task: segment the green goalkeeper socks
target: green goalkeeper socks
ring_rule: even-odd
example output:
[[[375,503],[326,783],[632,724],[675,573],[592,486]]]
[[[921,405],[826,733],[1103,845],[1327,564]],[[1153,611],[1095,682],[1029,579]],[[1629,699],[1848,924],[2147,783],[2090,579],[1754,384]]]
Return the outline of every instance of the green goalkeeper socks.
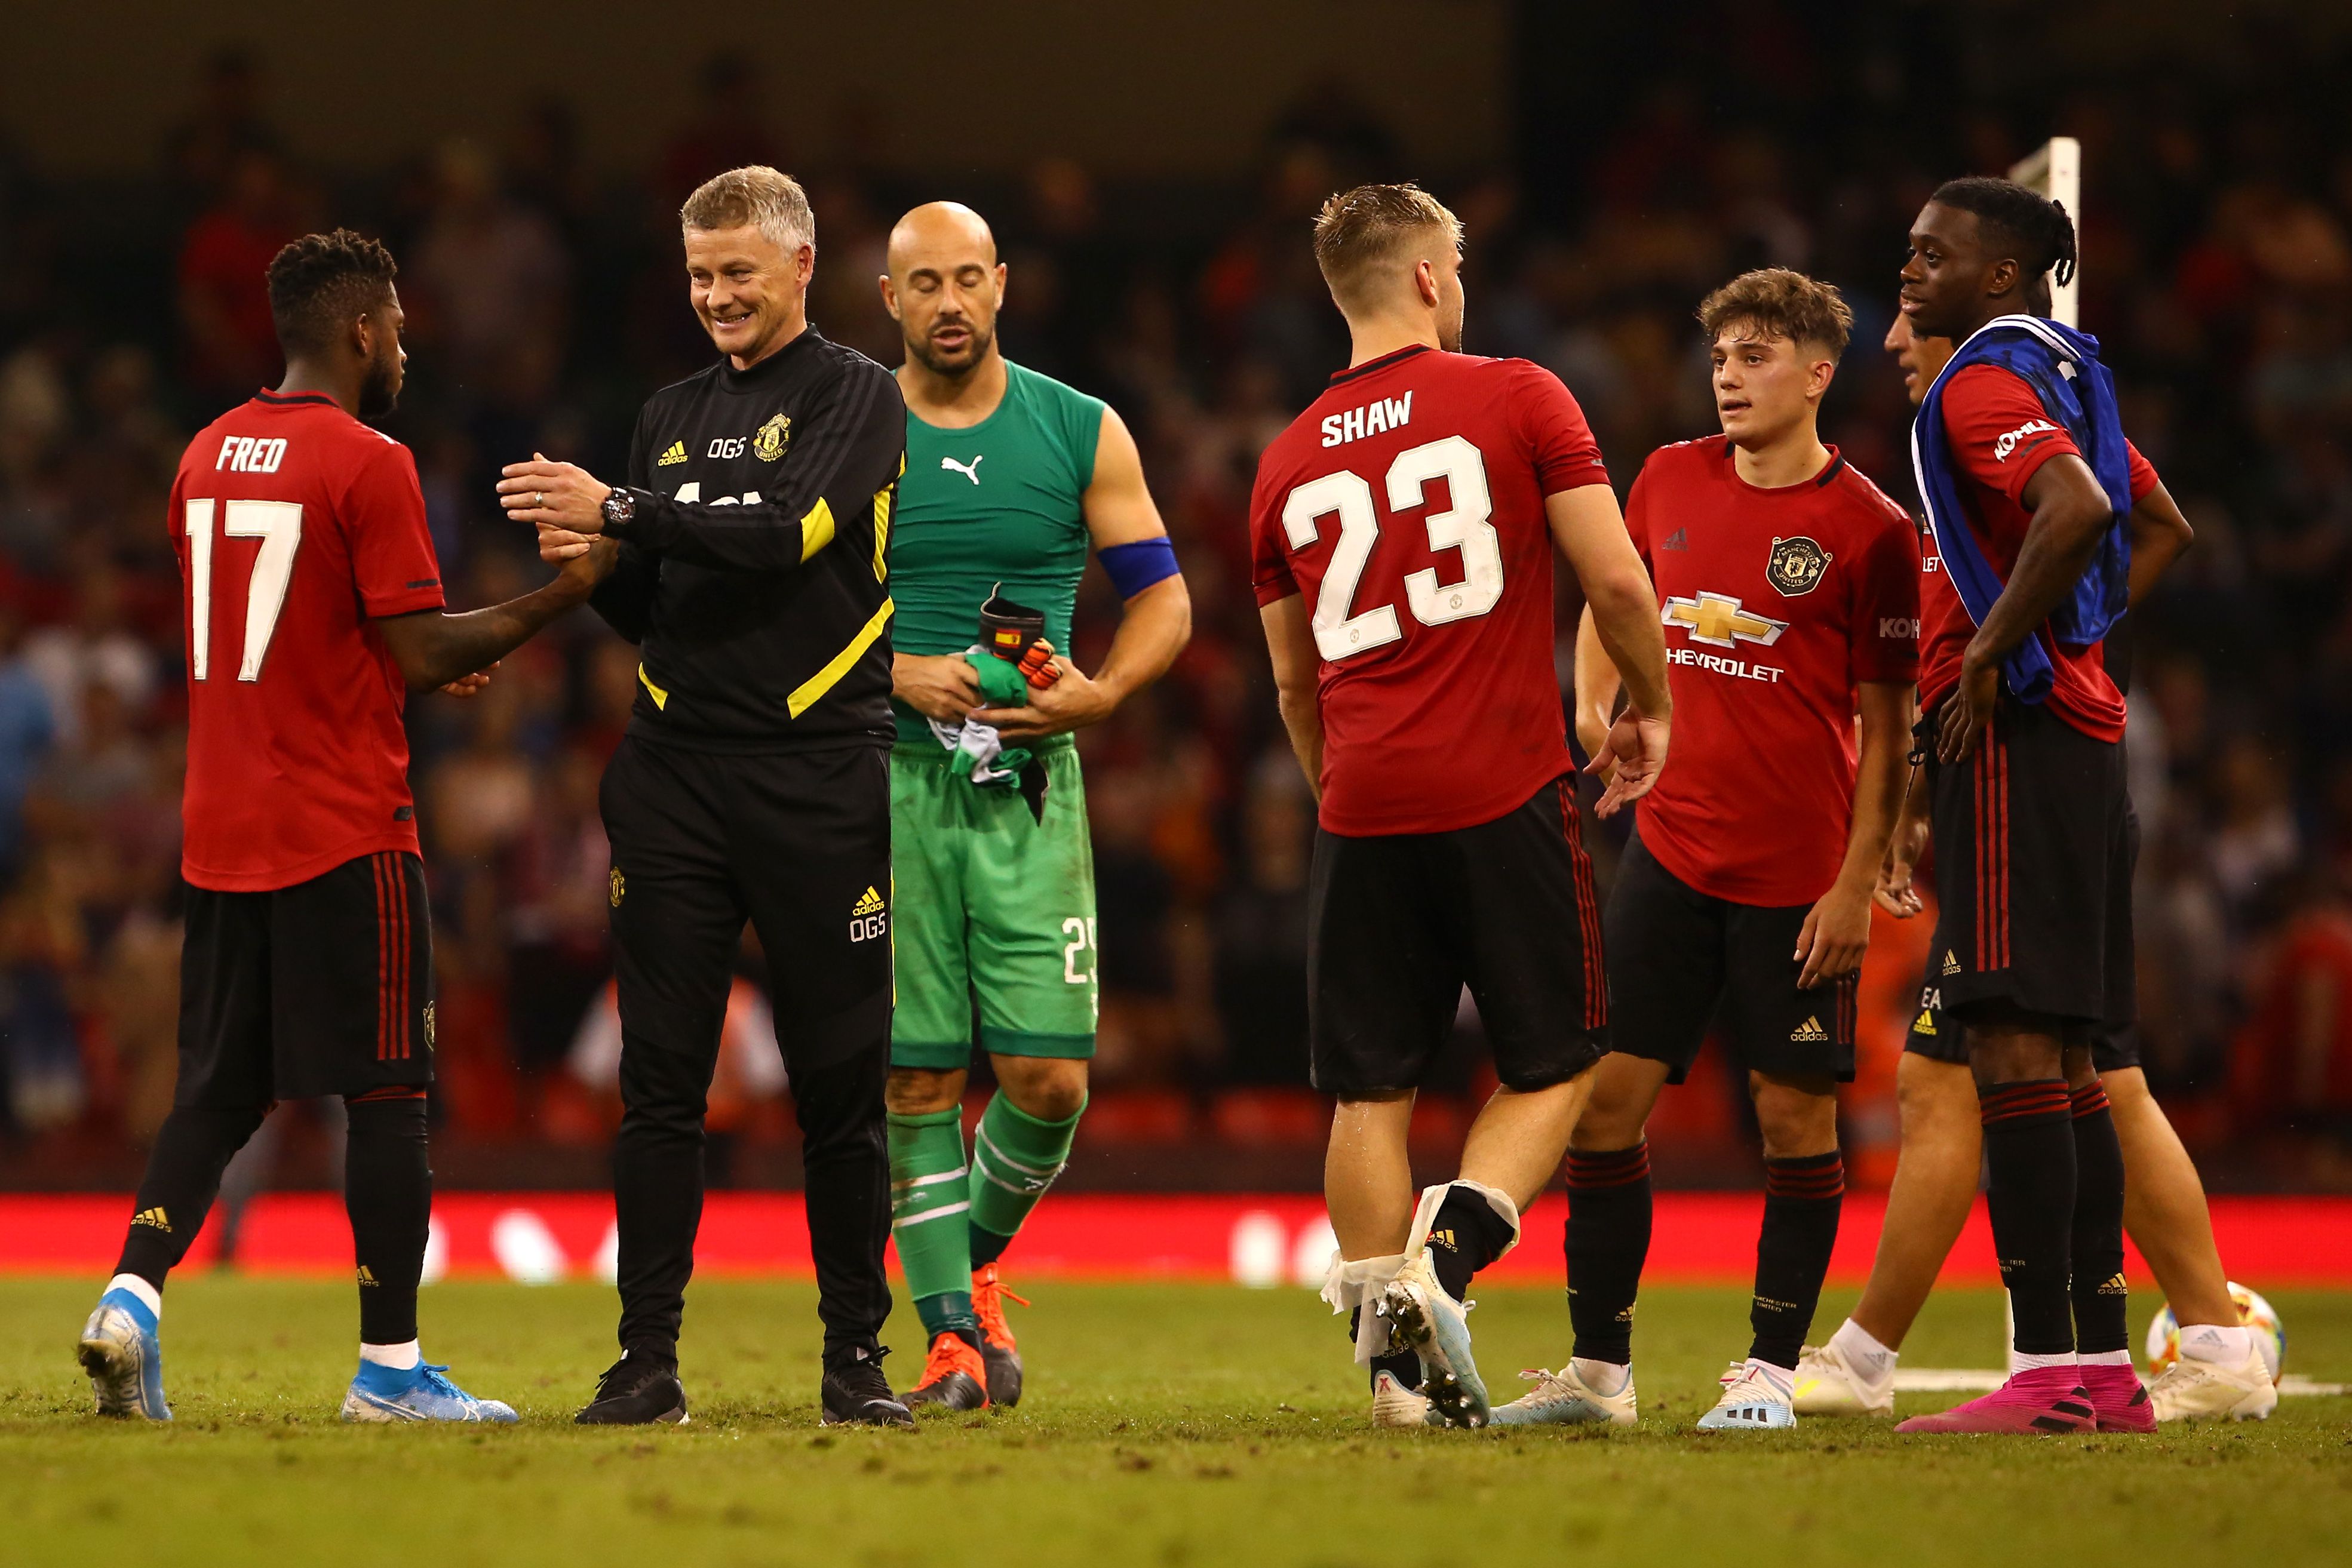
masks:
[[[893,1231],[909,1291],[929,1339],[954,1331],[977,1343],[978,1329],[970,1291],[972,1266],[968,1216],[971,1209],[959,1106],[931,1113],[887,1116],[892,1196]]]
[[[1043,1121],[1022,1111],[1000,1090],[991,1100],[977,1129],[970,1180],[970,1261],[976,1267],[996,1260],[1066,1162],[1082,1110],[1061,1122]]]

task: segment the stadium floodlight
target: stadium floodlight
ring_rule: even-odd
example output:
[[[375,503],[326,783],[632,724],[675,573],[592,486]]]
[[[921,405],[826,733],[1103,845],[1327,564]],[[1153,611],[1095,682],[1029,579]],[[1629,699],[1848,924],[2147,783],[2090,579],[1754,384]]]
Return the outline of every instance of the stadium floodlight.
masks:
[[[2034,152],[2012,166],[2008,177],[2062,204],[2075,225],[2078,251],[2084,235],[2081,200],[2081,142],[2074,137],[2059,136],[2052,138]],[[2080,259],[2074,275],[2065,285],[2053,287],[2052,319],[2070,328],[2079,328]]]

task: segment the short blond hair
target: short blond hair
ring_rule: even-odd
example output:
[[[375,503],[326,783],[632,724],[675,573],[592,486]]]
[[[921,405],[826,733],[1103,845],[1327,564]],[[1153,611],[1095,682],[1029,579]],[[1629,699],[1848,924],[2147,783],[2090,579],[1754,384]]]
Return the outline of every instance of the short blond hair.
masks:
[[[1336,302],[1343,311],[1371,303],[1378,286],[1396,272],[1396,264],[1404,259],[1412,241],[1435,232],[1458,251],[1463,242],[1463,228],[1455,214],[1414,183],[1364,184],[1331,196],[1323,205],[1314,227],[1314,250],[1317,262]]]
[[[679,214],[682,228],[707,232],[753,226],[788,254],[803,246],[814,248],[814,215],[803,188],[789,175],[764,164],[739,167],[711,178],[695,190],[683,204]]]
[[[1832,361],[1841,357],[1849,339],[1853,317],[1837,287],[1791,269],[1774,267],[1750,270],[1714,291],[1701,303],[1697,315],[1711,344],[1728,328],[1744,328],[1754,336],[1780,339],[1824,350]]]

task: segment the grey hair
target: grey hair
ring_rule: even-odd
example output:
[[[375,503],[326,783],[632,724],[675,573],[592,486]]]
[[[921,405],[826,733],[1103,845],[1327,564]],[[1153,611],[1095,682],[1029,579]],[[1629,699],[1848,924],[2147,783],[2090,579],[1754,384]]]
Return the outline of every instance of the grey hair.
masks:
[[[804,190],[793,177],[766,165],[749,165],[726,172],[704,183],[685,202],[679,213],[682,228],[709,232],[754,225],[770,240],[789,254],[804,246],[814,248],[814,218]]]

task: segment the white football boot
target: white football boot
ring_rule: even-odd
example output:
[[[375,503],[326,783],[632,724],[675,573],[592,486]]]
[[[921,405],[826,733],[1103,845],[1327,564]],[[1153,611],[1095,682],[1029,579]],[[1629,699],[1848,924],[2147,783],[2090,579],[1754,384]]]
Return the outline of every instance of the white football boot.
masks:
[[[2278,1395],[2260,1350],[2250,1350],[2243,1361],[2232,1365],[2182,1356],[2148,1385],[2148,1398],[2157,1422],[2198,1419],[2265,1420],[2277,1406]]]
[[[1894,1395],[1891,1376],[1884,1388],[1873,1386],[1852,1364],[1834,1343],[1821,1346],[1804,1346],[1801,1351],[1793,1385],[1792,1409],[1797,1415],[1860,1417],[1891,1417],[1894,1413]]]
[[[1472,1429],[1487,1425],[1491,1414],[1487,1393],[1473,1360],[1466,1315],[1470,1304],[1454,1301],[1437,1280],[1429,1254],[1424,1249],[1414,1254],[1384,1292],[1380,1310],[1393,1327],[1395,1341],[1417,1353],[1423,1369],[1423,1392],[1448,1425]]]
[[[1433,1408],[1429,1399],[1420,1392],[1404,1388],[1393,1375],[1384,1370],[1375,1374],[1372,1385],[1372,1424],[1376,1428],[1412,1429],[1445,1426],[1444,1418]]]
[[[1697,1430],[1707,1431],[1776,1429],[1792,1427],[1798,1423],[1787,1373],[1752,1359],[1733,1364],[1719,1380],[1724,1391],[1714,1407],[1697,1421]]]
[[[1536,1385],[1518,1398],[1494,1409],[1492,1421],[1496,1427],[1554,1424],[1603,1424],[1629,1427],[1637,1425],[1637,1396],[1630,1368],[1623,1386],[1614,1395],[1601,1395],[1585,1381],[1571,1362],[1557,1372],[1542,1369],[1523,1371],[1520,1377]]]

